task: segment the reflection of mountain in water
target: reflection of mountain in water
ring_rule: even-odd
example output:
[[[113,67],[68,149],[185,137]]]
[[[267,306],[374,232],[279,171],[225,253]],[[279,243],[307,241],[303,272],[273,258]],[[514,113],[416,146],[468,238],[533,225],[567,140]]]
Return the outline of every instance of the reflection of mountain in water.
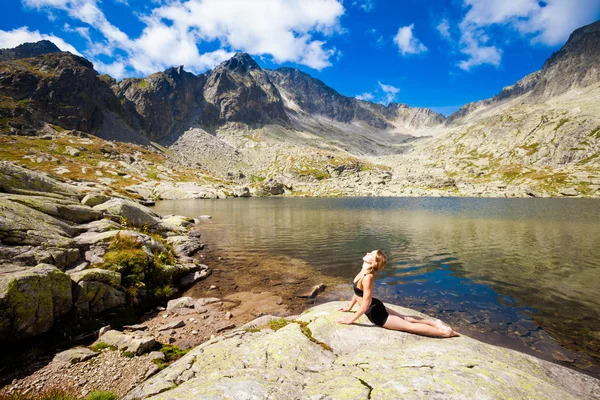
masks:
[[[343,198],[339,199],[250,199],[242,201],[161,202],[159,213],[212,214],[214,223],[203,228],[221,247],[241,252],[266,252],[305,260],[324,273],[351,279],[360,267],[361,257],[369,250],[380,248],[388,253],[390,264],[379,280],[382,294],[395,298],[399,290],[403,293],[411,286],[425,288],[428,296],[461,296],[469,300],[480,295],[496,303],[499,295],[513,297],[516,306],[533,308],[535,321],[573,347],[593,354],[600,349],[600,341],[593,334],[600,331],[600,301],[597,296],[597,289],[600,285],[600,202],[556,199],[456,199]],[[488,294],[472,285],[480,284],[495,291]]]

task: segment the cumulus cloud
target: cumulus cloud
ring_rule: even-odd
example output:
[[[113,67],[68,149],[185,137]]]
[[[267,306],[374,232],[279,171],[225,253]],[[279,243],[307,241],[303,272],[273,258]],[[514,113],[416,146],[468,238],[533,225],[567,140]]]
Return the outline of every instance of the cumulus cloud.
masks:
[[[411,25],[399,28],[398,32],[394,38],[394,42],[398,47],[402,55],[411,54],[418,54],[427,51],[427,47],[416,38],[413,34],[414,23]]]
[[[536,0],[505,0],[501,2],[494,0],[464,0],[464,5],[468,10],[459,25],[461,33],[460,44],[460,49],[468,58],[459,62],[458,66],[462,69],[467,71],[477,66],[487,64],[499,66],[502,56],[502,51],[496,44],[490,43],[490,28],[499,26],[509,30],[515,31],[535,44],[554,46],[564,43],[572,31],[581,26],[593,22],[600,11],[600,0],[548,0],[544,2]]]
[[[374,99],[374,95],[372,93],[366,92],[365,93],[358,95],[355,96],[356,99],[364,101],[371,101]]]
[[[450,33],[450,27],[449,22],[447,19],[443,19],[436,27],[437,30],[443,38],[449,40],[451,36]]]
[[[400,91],[400,89],[393,86],[384,84],[379,81],[378,82],[378,83],[381,89],[384,93],[384,97],[383,98],[380,102],[383,104],[387,105],[393,101],[395,100],[396,96]]]
[[[320,70],[331,65],[330,59],[338,52],[336,48],[328,45],[324,38],[343,31],[338,20],[346,12],[340,0],[173,0],[161,2],[147,14],[140,17],[145,26],[138,38],[131,38],[108,20],[100,8],[100,0],[22,0],[26,6],[50,12],[61,9],[72,19],[88,25],[102,35],[103,40],[90,42],[85,52],[103,72],[111,71],[124,73],[123,65],[139,74],[146,74],[175,65],[184,65],[193,72],[201,72],[231,57],[236,50],[259,56],[269,56],[275,63],[294,62]],[[105,64],[93,59],[101,54],[113,58],[114,52],[125,53],[123,57],[112,64]],[[197,46],[203,43],[221,43],[218,50],[201,54]]]
[[[60,38],[54,35],[42,34],[38,31],[30,31],[28,27],[26,26],[9,31],[0,30],[0,48],[13,48],[21,44],[28,42],[36,42],[42,40],[48,40],[52,42],[61,50],[70,52],[76,55],[81,55],[74,47]]]

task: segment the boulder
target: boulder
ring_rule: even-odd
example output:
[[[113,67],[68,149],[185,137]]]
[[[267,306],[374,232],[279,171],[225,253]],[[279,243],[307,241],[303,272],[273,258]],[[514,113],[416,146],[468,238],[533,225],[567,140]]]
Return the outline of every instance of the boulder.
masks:
[[[189,228],[194,223],[194,219],[188,217],[176,215],[174,216],[170,216],[163,218],[160,222],[163,227],[170,229],[177,230],[183,228]]]
[[[84,347],[76,347],[59,353],[53,358],[52,363],[57,364],[65,364],[69,363],[72,364],[88,360],[100,354]]]
[[[184,321],[182,320],[176,320],[178,321],[173,321],[158,327],[156,331],[161,331],[177,329],[182,327],[186,325]]]
[[[95,343],[102,342],[108,344],[108,345],[117,347],[119,350],[132,352],[136,355],[140,355],[148,351],[154,347],[156,343],[154,337],[146,333],[134,332],[126,334],[115,330],[110,330],[102,335],[102,337]]]
[[[48,331],[52,326],[56,318],[68,312],[72,306],[71,278],[54,266],[40,263],[37,267],[20,269],[17,267],[10,269],[3,266],[0,276],[0,339],[5,340],[18,339],[35,336]]]
[[[150,236],[136,231],[126,230],[109,230],[111,231],[99,232],[86,232],[74,238],[75,243],[81,246],[89,246],[101,244],[108,244],[114,240],[117,235],[122,238],[125,237],[132,239],[138,242],[143,249],[144,247],[146,251],[151,254],[158,254],[167,252],[166,248],[159,242]]]
[[[66,200],[54,199],[42,196],[8,195],[4,197],[13,202],[19,203],[48,215],[64,220],[79,224],[86,223],[102,218],[102,213],[86,206],[84,206],[73,200]]]
[[[120,285],[121,281],[121,275],[117,272],[96,268],[90,269],[85,269],[81,271],[76,271],[70,274],[71,280],[78,284],[78,283],[86,281],[95,281],[108,284],[109,285],[116,288]]]
[[[183,276],[179,279],[178,286],[183,287],[191,286],[193,284],[206,278],[211,275],[211,270],[207,268],[199,271],[191,272]]]
[[[70,238],[74,236],[76,232],[74,228],[58,218],[51,216],[22,204],[0,197],[0,239],[4,245],[10,245],[27,246],[25,245],[66,248],[73,247],[73,242]]]
[[[173,246],[173,250],[175,255],[179,257],[189,257],[193,255],[204,248],[204,244],[197,237],[183,236],[171,236],[166,239],[167,243]]]
[[[105,232],[113,230],[121,230],[123,227],[117,223],[109,219],[102,219],[95,221],[93,221],[87,224],[79,226],[89,232],[93,232],[98,233]]]
[[[101,193],[89,193],[81,200],[81,204],[85,205],[86,206],[93,207],[104,203],[110,200],[112,198],[109,196],[105,195]]]
[[[135,202],[127,199],[113,198],[113,199],[93,207],[96,210],[102,211],[106,213],[120,216],[123,220],[123,224],[141,228],[142,227],[153,227],[159,223],[159,216],[150,209]]]
[[[191,297],[181,297],[176,299],[170,300],[167,304],[167,311],[171,311],[175,309],[182,308],[189,308],[193,309],[194,308],[196,304],[196,300]]]
[[[73,294],[74,304],[79,316],[86,316],[96,314],[112,308],[122,306],[126,304],[126,294],[104,283],[93,281],[81,281],[73,290]]]
[[[330,302],[308,310],[298,318],[307,328],[292,321],[276,331],[265,329],[258,331],[237,330],[201,344],[186,355],[134,389],[125,396],[125,400],[149,399],[158,400],[192,398],[237,398],[241,392],[248,398],[261,399],[277,398],[296,399],[328,398],[361,399],[416,399],[429,398],[452,399],[489,398],[520,398],[569,399],[594,398],[600,389],[600,382],[570,369],[511,350],[483,343],[465,336],[448,339],[431,338],[375,327],[363,316],[354,325],[342,325],[334,322],[346,314],[336,311],[344,303]],[[420,315],[413,310],[391,306],[402,314]]]
[[[3,162],[0,162],[0,192],[30,195],[43,195],[49,197],[60,198],[69,197],[77,199],[78,193],[72,186],[59,182],[41,173],[33,171],[20,167],[8,162]]]

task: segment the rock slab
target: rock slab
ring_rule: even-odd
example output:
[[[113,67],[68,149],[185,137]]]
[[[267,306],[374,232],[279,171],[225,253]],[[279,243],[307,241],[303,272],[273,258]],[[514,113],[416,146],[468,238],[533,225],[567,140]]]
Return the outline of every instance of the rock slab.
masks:
[[[194,398],[311,399],[417,399],[432,398],[445,399],[500,398],[589,399],[600,396],[600,383],[595,379],[577,372],[512,350],[489,345],[464,336],[448,339],[434,339],[375,327],[363,316],[353,325],[340,325],[335,322],[343,313],[335,310],[344,304],[340,302],[331,302],[309,309],[297,319],[306,324],[315,339],[326,346],[311,341],[305,334],[300,324],[293,322],[276,331],[266,328],[259,331],[238,330],[201,344],[185,356],[126,395],[125,400],[143,399],[166,400]],[[400,314],[419,315],[416,311],[393,306]]]

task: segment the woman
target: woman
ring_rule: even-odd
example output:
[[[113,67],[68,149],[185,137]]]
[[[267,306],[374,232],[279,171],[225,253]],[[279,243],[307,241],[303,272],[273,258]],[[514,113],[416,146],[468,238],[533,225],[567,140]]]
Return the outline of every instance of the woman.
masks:
[[[361,272],[355,277],[353,283],[354,295],[351,302],[348,307],[342,307],[338,311],[348,312],[351,311],[355,303],[359,302],[359,309],[352,317],[338,320],[337,322],[343,324],[352,324],[364,314],[368,317],[371,322],[387,329],[403,331],[433,337],[452,337],[459,336],[459,334],[439,320],[432,321],[418,317],[412,317],[403,315],[389,308],[385,307],[381,301],[372,297],[372,291],[374,284],[374,273],[383,270],[387,260],[387,258],[381,250],[375,250],[363,256],[363,263]]]

